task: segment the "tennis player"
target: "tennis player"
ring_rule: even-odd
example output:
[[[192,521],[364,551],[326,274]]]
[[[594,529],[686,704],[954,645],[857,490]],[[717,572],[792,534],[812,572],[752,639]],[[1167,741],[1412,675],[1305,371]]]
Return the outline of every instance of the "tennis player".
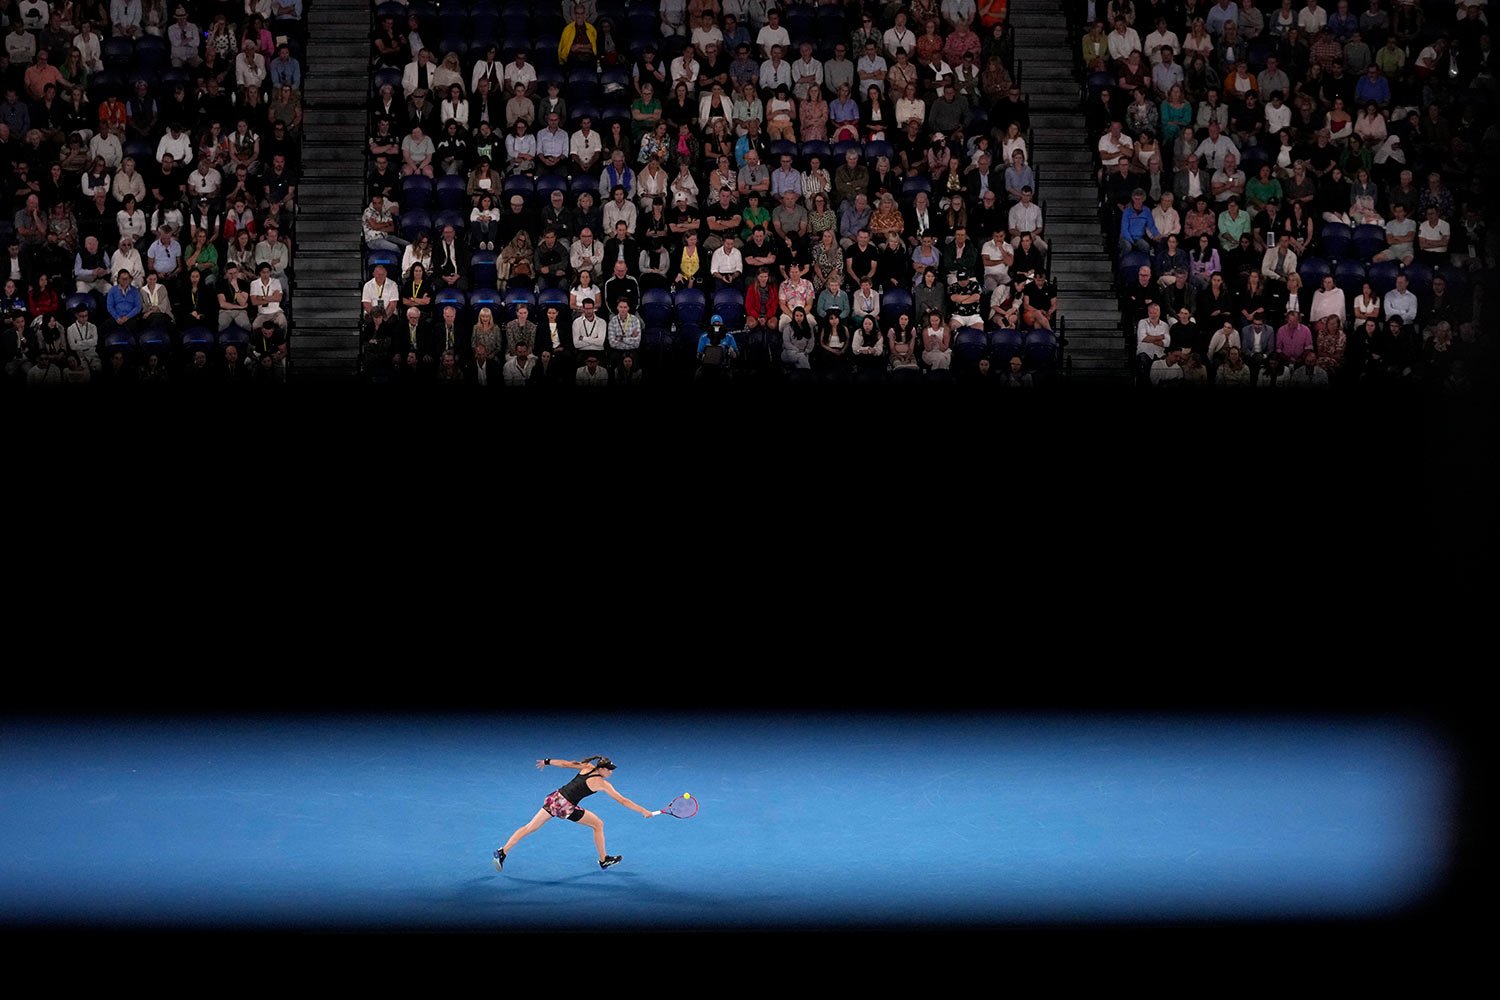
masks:
[[[622,857],[606,855],[603,821],[595,813],[584,810],[579,804],[584,798],[597,792],[604,792],[622,805],[650,818],[653,812],[627,799],[614,789],[608,780],[615,768],[614,762],[606,757],[595,755],[576,761],[548,758],[537,761],[537,769],[554,766],[578,771],[570,781],[547,796],[542,807],[526,825],[515,831],[503,847],[493,853],[493,864],[501,872],[508,852],[514,845],[554,817],[584,824],[592,829],[601,869],[606,869],[620,862]]]

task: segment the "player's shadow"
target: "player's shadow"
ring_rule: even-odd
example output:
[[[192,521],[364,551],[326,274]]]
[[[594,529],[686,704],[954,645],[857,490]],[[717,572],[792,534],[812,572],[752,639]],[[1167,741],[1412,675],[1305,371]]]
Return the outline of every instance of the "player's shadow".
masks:
[[[546,879],[496,875],[479,876],[461,883],[451,898],[467,907],[478,909],[502,909],[533,904],[550,896],[556,897],[556,890],[565,889],[568,896],[580,891],[599,898],[631,898],[630,911],[640,910],[658,920],[675,907],[690,912],[693,918],[751,901],[726,897],[722,895],[683,891],[654,884],[639,873],[627,872],[605,873],[601,872]],[[765,905],[769,897],[756,897],[753,902]],[[555,899],[558,903],[566,902],[564,897]]]

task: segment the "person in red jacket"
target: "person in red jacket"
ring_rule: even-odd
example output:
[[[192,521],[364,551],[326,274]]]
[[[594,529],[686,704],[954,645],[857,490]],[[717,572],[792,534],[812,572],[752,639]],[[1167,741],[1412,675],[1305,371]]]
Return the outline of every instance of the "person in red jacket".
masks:
[[[770,282],[770,269],[762,267],[757,273],[756,278],[747,291],[745,306],[747,328],[765,327],[770,328],[778,324],[780,307],[777,287]]]

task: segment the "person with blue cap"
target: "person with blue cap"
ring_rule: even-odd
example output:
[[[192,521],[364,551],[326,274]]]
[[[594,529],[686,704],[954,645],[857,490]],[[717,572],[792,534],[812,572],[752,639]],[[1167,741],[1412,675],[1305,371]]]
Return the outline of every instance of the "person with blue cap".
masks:
[[[738,356],[738,346],[733,334],[726,329],[723,317],[719,314],[714,314],[711,318],[708,331],[700,335],[697,346],[697,356],[699,367],[696,374],[699,379],[712,378],[727,376],[731,364]]]

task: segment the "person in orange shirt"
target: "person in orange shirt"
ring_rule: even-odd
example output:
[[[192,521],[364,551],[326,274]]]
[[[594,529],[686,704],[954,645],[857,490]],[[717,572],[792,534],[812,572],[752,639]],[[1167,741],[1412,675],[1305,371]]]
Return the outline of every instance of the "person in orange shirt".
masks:
[[[63,79],[58,69],[50,63],[50,56],[47,48],[39,47],[32,66],[25,71],[24,78],[24,85],[34,101],[41,101],[44,95],[45,86],[49,83],[53,84],[60,93],[63,88]]]
[[[98,117],[101,133],[118,129],[122,135],[127,121],[127,105],[120,97],[113,95],[101,102],[98,113]]]

